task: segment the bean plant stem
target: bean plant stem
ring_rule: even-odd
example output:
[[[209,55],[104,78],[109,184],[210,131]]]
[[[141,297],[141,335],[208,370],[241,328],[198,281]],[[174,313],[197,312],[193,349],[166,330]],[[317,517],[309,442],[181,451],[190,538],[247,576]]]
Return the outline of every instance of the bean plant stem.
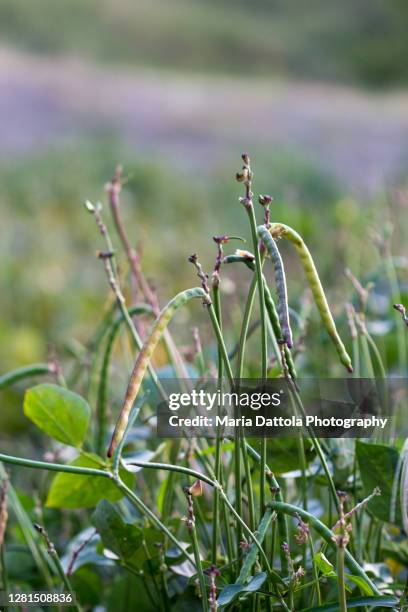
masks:
[[[386,260],[386,270],[391,290],[393,303],[401,302],[401,293],[397,275],[391,253],[388,253]],[[405,376],[407,371],[406,333],[402,325],[397,324],[397,340],[399,363],[401,376]],[[397,312],[394,316],[398,316]]]
[[[253,204],[251,199],[250,204],[246,205],[246,209],[248,213],[254,250],[255,258],[256,275],[258,290],[260,312],[261,328],[261,378],[264,382],[267,378],[267,334],[264,289],[263,283],[262,266],[256,222]],[[261,457],[260,480],[260,515],[262,516],[265,510],[265,486],[266,482],[265,477],[266,452],[267,448],[267,440],[264,436],[261,440]]]
[[[329,547],[337,552],[337,546],[333,538],[334,533],[313,515],[299,507],[283,502],[273,501],[269,503],[270,507],[277,512],[281,512],[295,517],[300,516],[304,521],[309,523],[325,541]],[[377,596],[381,594],[376,585],[370,579],[362,568],[347,549],[345,549],[345,561],[353,573],[361,577],[374,592]]]
[[[218,490],[214,490],[212,523],[212,562],[215,566],[217,562],[217,549],[219,530],[219,494]],[[217,426],[215,445],[215,475],[217,480],[221,483],[221,443],[220,428]],[[222,326],[221,303],[220,299],[219,282],[213,284],[213,301],[215,314],[217,319],[221,334],[222,334]],[[218,386],[222,385],[223,367],[223,357],[220,348],[218,344]]]
[[[5,543],[4,541],[0,547],[1,572],[2,578],[2,589],[7,592],[9,589],[9,584],[7,567],[6,560],[6,548]]]
[[[253,275],[246,302],[239,340],[239,345],[236,374],[236,378],[239,385],[243,375],[245,349],[248,332],[249,323],[254,301],[257,283],[257,277]],[[242,511],[241,467],[241,455],[240,448],[242,449],[245,444],[243,433],[239,428],[234,428],[234,434],[235,446],[234,465],[235,479],[236,501],[237,510],[241,515]],[[244,450],[242,456],[244,462],[247,480],[248,478],[248,459]],[[242,532],[239,526],[237,532],[237,550],[242,538]],[[252,495],[251,503],[253,507],[253,495]],[[252,507],[250,512],[253,514]]]
[[[0,376],[0,389],[5,388],[19,381],[24,379],[42,375],[46,375],[52,373],[52,368],[51,370],[50,364],[44,363],[37,363],[39,364],[34,364],[17,369]]]
[[[148,518],[172,543],[187,559],[195,565],[194,560],[184,549],[181,545],[178,540],[160,520],[140,498],[137,494],[133,491],[123,482],[119,476],[116,476],[115,481],[117,486],[138,510]]]
[[[110,472],[94,468],[90,468],[77,466],[54,463],[39,461],[17,457],[0,453],[0,461],[9,464],[17,465],[29,468],[40,469],[44,469],[50,471],[62,472],[79,474],[91,476],[99,476],[107,478],[112,478],[112,474]]]
[[[345,587],[345,548],[339,545],[337,549],[337,568],[338,584],[339,606],[339,612],[347,612],[347,603]]]

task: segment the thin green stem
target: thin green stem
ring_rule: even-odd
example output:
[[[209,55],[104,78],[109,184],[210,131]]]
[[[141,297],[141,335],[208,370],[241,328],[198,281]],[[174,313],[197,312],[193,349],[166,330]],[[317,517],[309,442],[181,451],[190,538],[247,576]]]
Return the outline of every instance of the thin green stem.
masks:
[[[339,607],[339,612],[347,612],[347,602],[345,586],[345,550],[343,546],[338,546],[337,551],[337,569],[338,585]]]
[[[256,222],[253,204],[251,200],[245,207],[248,213],[255,257],[255,261],[256,275],[258,290],[260,312],[261,328],[261,378],[263,382],[267,379],[267,333],[264,288],[263,281],[262,266]],[[265,486],[266,482],[265,477],[266,453],[267,447],[267,440],[264,436],[261,440],[261,459],[260,482],[260,515],[263,515],[265,508]]]
[[[281,543],[289,541],[289,532],[286,517],[283,513],[279,513],[277,519],[280,543],[279,550],[282,573],[287,577],[289,570],[287,558],[282,548]],[[280,502],[283,502],[283,496],[279,484],[270,468],[266,464],[265,468],[269,476],[271,483],[275,490],[275,499]],[[261,463],[261,456],[250,444],[246,443],[246,447],[247,453],[251,455],[256,462]]]
[[[202,566],[196,529],[194,525],[190,530],[191,535],[193,552],[200,586],[201,596],[201,600],[203,612],[208,612],[208,604],[206,590],[206,584]]]
[[[322,604],[321,596],[320,584],[319,579],[318,570],[314,561],[314,550],[313,541],[311,536],[309,533],[308,540],[312,563],[313,578],[313,582],[316,592],[318,606]]]
[[[332,531],[318,519],[313,515],[301,508],[288,503],[273,501],[269,503],[271,508],[277,512],[282,512],[291,516],[297,517],[299,515],[304,521],[309,523],[315,530],[325,541],[328,546],[333,550],[337,552],[337,546],[333,538],[334,535]],[[353,573],[361,577],[375,594],[380,595],[380,593],[377,587],[367,575],[363,569],[357,562],[347,549],[345,551],[345,561],[352,572]]]
[[[2,578],[2,589],[7,592],[9,590],[9,586],[8,573],[6,559],[6,548],[5,543],[4,541],[0,547],[1,574]]]
[[[48,375],[52,373],[52,369],[49,364],[45,363],[39,363],[26,366],[22,367],[12,371],[0,376],[0,389],[3,389],[15,383],[28,378],[45,375]]]
[[[160,520],[138,496],[135,492],[130,489],[121,479],[120,477],[116,477],[115,482],[117,486],[138,510],[148,518],[172,543],[187,559],[195,565],[194,559],[186,552],[178,540]]]
[[[391,290],[393,303],[401,303],[401,293],[398,279],[391,253],[388,253],[386,260],[386,271]],[[401,376],[405,376],[407,371],[408,363],[407,365],[406,335],[404,327],[397,322],[397,342],[399,363]],[[395,311],[395,317],[398,317],[398,313]]]
[[[238,380],[242,378],[243,374],[245,350],[248,333],[249,323],[252,311],[257,285],[257,277],[253,274],[245,306],[244,314],[241,326],[241,328],[238,349],[236,372],[236,377]]]
[[[183,466],[149,462],[133,461],[129,464],[147,468],[158,469],[186,474],[202,481],[219,490],[221,499],[222,499],[238,522],[242,525],[244,531],[256,545],[262,558],[265,562],[269,573],[271,570],[268,560],[262,547],[255,535],[237,512],[225,493],[222,486],[215,478],[213,474],[211,478],[199,472]],[[135,495],[123,482],[119,480],[119,488],[126,493],[126,490],[135,496]],[[153,515],[156,521],[159,519]],[[137,501],[143,503],[139,500]]]
[[[316,437],[312,428],[308,427],[309,434],[313,442],[314,447],[321,463],[326,477],[331,494],[333,500],[337,509],[339,509],[339,502],[337,493],[331,473],[323,451],[319,441]],[[290,389],[291,393],[302,416],[305,417],[305,412],[302,400],[295,386],[291,385]]]
[[[219,532],[219,494],[218,489],[214,490],[213,503],[212,528],[212,554],[211,552],[212,563],[216,566],[217,560],[217,548]],[[217,426],[215,446],[215,474],[217,481],[221,482],[221,443],[220,428]],[[219,283],[213,285],[213,301],[215,313],[221,333],[222,334],[221,304],[220,300]],[[218,386],[222,385],[223,367],[223,359],[219,345],[218,346]]]
[[[17,457],[0,453],[0,461],[9,464],[17,465],[29,468],[40,469],[44,469],[50,471],[73,473],[91,476],[99,476],[107,478],[112,478],[112,474],[110,472],[94,468],[91,468],[54,463],[45,462]]]
[[[76,600],[74,591],[73,590],[69,578],[65,572],[54,544],[50,539],[48,534],[44,527],[37,524],[34,524],[35,529],[40,535],[43,541],[46,546],[47,553],[52,559],[54,563],[55,569],[61,581],[67,592],[71,595],[73,603],[68,607],[74,608],[77,612],[81,612],[81,608]]]

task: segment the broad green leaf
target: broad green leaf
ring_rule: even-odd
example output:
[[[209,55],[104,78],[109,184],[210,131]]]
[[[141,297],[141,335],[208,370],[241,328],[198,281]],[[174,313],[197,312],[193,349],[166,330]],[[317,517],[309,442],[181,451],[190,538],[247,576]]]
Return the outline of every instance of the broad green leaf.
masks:
[[[267,576],[266,572],[258,572],[260,573],[254,575],[250,581],[245,585],[244,590],[246,592],[255,592],[259,590],[264,583],[267,577]]]
[[[259,590],[264,583],[267,577],[266,572],[260,572],[252,577],[247,584],[242,584],[238,583],[232,584],[227,585],[222,591],[219,596],[217,602],[219,606],[225,606],[232,602],[237,597],[241,594],[249,593],[253,593]]]
[[[373,591],[364,579],[359,576],[352,575],[348,574],[346,574],[346,578],[357,586],[358,586],[362,593],[369,596],[374,595]]]
[[[298,444],[296,438],[273,438],[268,441],[268,460],[273,467],[275,475],[283,474],[295,470],[299,468],[298,451]],[[315,454],[308,440],[305,440],[305,455],[306,463],[312,462]]]
[[[106,500],[99,501],[99,503],[92,516],[92,521],[100,536],[105,547],[112,551],[123,561],[129,566],[133,567],[139,570],[143,569],[145,562],[149,559],[149,571],[151,572],[154,567],[159,565],[159,550],[158,543],[163,543],[163,536],[156,528],[142,528],[134,522],[126,521],[122,516],[119,509]]]
[[[76,447],[80,447],[85,437],[89,422],[91,412],[88,403],[79,395],[56,385],[47,383],[38,385],[28,390],[25,395],[24,402],[24,414],[49,436],[65,444]]]
[[[105,499],[99,502],[92,516],[92,521],[100,536],[105,546],[120,557],[126,560],[130,559],[142,542],[142,529],[135,524],[125,522],[116,507]]]
[[[334,567],[324,554],[323,552],[317,552],[313,557],[313,561],[319,570],[323,575],[328,577],[332,577],[337,576],[335,572]]]
[[[230,603],[241,593],[244,588],[242,584],[230,584],[224,587],[217,600],[218,606],[224,606]]]
[[[75,509],[76,508],[86,508],[96,506],[100,500],[105,499],[114,502],[122,498],[123,494],[113,482],[103,477],[75,474],[60,472],[53,478],[46,502],[46,507]],[[104,465],[103,460],[96,455],[92,454],[78,456],[70,465],[102,469]],[[129,486],[133,481],[133,475],[124,470],[121,470],[121,477]]]
[[[356,443],[356,453],[364,489],[364,495],[367,496],[371,494],[375,487],[379,487],[381,491],[381,495],[373,498],[368,505],[369,510],[379,519],[386,522],[390,522],[392,491],[394,477],[398,463],[399,455],[398,450],[393,447],[381,444],[374,444],[365,442],[358,440]],[[399,500],[396,500],[396,523],[400,525],[401,521],[400,507]]]

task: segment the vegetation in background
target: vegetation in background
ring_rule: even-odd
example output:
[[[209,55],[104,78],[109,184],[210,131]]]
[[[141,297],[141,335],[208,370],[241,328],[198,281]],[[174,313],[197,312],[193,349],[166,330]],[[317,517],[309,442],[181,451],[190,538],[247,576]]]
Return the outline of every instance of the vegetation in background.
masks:
[[[211,205],[208,175],[200,189],[205,214],[217,227],[215,242],[194,215],[196,199],[186,196],[186,213],[191,214],[193,248],[203,239],[203,256],[190,255],[201,286],[180,293],[156,316],[156,300],[164,304],[169,285],[161,285],[157,296],[135,249],[139,235],[127,219],[129,199],[120,192],[133,189],[119,169],[106,187],[105,206],[89,202],[74,210],[88,220],[81,244],[81,266],[86,267],[91,250],[97,247],[101,277],[110,288],[110,298],[98,296],[86,342],[77,343],[64,337],[45,361],[0,376],[0,390],[25,389],[24,414],[34,444],[29,458],[16,456],[15,447],[6,455],[7,439],[2,445],[1,462],[11,468],[11,483],[3,466],[0,473],[0,508],[1,586],[77,591],[80,607],[91,610],[102,603],[107,609],[188,610],[342,610],[357,607],[403,609],[407,592],[404,583],[408,567],[404,532],[406,524],[406,451],[397,438],[368,441],[317,440],[311,430],[308,437],[289,440],[249,440],[239,436],[232,440],[160,441],[155,438],[149,396],[154,387],[160,393],[162,378],[182,367],[193,376],[224,376],[234,386],[234,369],[248,377],[285,377],[296,410],[304,410],[296,381],[298,376],[335,376],[350,368],[350,351],[355,375],[405,374],[408,341],[404,316],[406,269],[391,222],[383,220],[384,208],[359,211],[355,204],[343,200],[326,210],[323,203],[307,204],[308,194],[294,210],[262,194],[258,203],[252,191],[258,184],[246,153],[230,200],[235,212],[225,222],[218,201]],[[160,221],[151,224],[144,251],[152,251],[158,262],[157,279],[165,278],[165,260],[188,245],[188,237],[177,235],[169,248],[158,250]],[[248,244],[225,258],[236,223]],[[273,254],[277,289],[272,280],[258,236]],[[331,252],[334,257],[322,278],[330,288],[327,299],[312,260],[320,271]],[[286,249],[282,234],[295,244],[306,276]],[[63,222],[63,232],[77,237],[81,224]],[[404,194],[390,194],[390,218]],[[133,190],[141,189],[142,166],[135,173]],[[188,311],[190,316],[167,328],[177,308],[176,318]],[[48,380],[32,387],[26,380],[46,375]],[[108,207],[114,215],[116,234],[108,221]],[[155,199],[154,182],[145,194]],[[185,258],[186,278],[193,276]],[[75,293],[68,305],[83,298]],[[317,305],[311,305],[310,289]]]
[[[408,23],[408,9],[404,0],[313,0],[303,4],[293,0],[256,0],[252,2],[225,0],[139,0],[135,2],[128,0],[61,0],[57,3],[50,0],[27,2],[23,0],[2,0],[0,7],[0,36],[6,43],[35,52],[49,54],[67,54],[116,63],[157,66],[188,70],[227,72],[245,75],[282,76],[357,83],[372,86],[392,86],[408,83],[408,71],[406,59],[408,51],[406,32]]]

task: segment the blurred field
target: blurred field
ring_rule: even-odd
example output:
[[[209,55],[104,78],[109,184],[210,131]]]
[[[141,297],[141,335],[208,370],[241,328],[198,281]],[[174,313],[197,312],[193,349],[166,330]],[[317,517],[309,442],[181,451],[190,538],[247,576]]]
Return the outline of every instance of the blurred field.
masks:
[[[245,217],[237,201],[239,190],[233,179],[242,149],[253,156],[256,190],[274,195],[273,216],[296,226],[310,241],[324,277],[328,280],[340,314],[347,290],[342,274],[345,263],[368,275],[377,265],[378,256],[366,237],[367,225],[381,226],[390,217],[397,226],[394,243],[398,254],[406,250],[403,199],[392,196],[393,187],[405,183],[408,152],[408,95],[403,88],[407,77],[405,58],[407,11],[405,3],[379,1],[300,3],[258,0],[249,6],[246,2],[182,0],[139,2],[40,0],[31,3],[5,0],[0,6],[1,213],[2,225],[0,287],[2,295],[0,334],[0,370],[46,357],[48,343],[59,344],[74,337],[84,342],[104,310],[109,292],[99,263],[93,256],[101,241],[82,205],[84,199],[104,199],[103,187],[119,160],[130,177],[123,198],[124,213],[134,242],[142,242],[147,275],[155,281],[162,301],[195,280],[185,258],[198,249],[209,270],[213,263],[212,234],[246,232]],[[301,286],[296,273],[293,279],[296,300]]]
[[[407,33],[408,9],[404,0],[343,0],[313,0],[303,3],[292,0],[206,0],[139,0],[135,3],[130,0],[61,0],[57,3],[52,0],[36,0],[32,3],[21,0],[3,0],[0,9],[0,34],[5,41],[22,48],[48,54],[68,54],[96,59],[103,62],[158,66],[194,71],[215,71],[245,75],[290,76],[304,80],[308,78],[386,86],[407,82],[408,70],[405,59],[408,49]]]

